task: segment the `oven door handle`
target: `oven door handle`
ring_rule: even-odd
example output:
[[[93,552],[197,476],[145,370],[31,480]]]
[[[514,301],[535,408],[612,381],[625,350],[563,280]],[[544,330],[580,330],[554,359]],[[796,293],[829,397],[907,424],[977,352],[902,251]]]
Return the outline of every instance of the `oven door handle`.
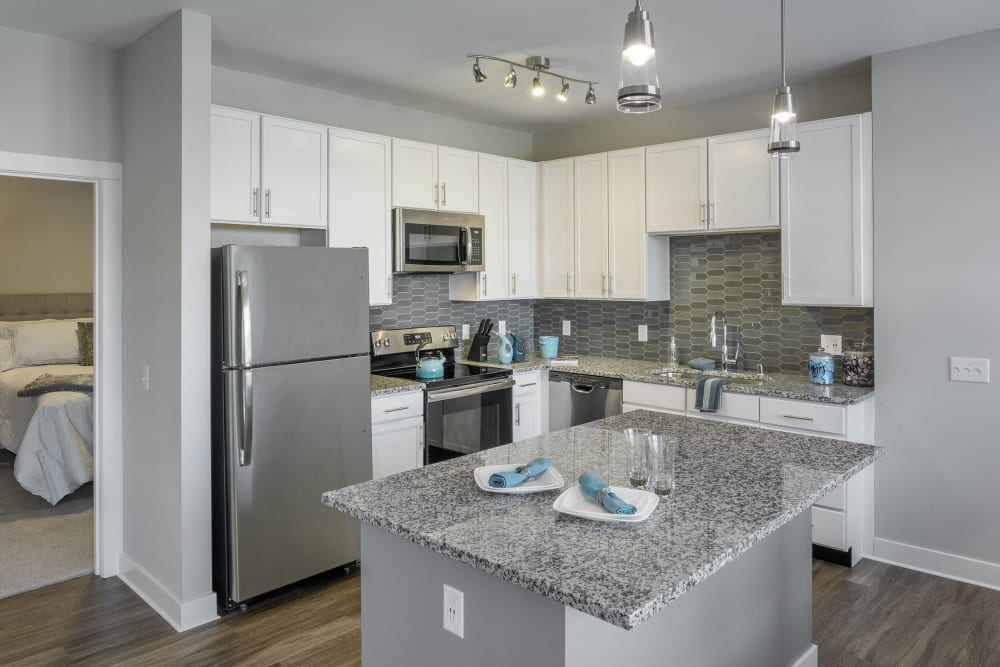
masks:
[[[513,379],[507,379],[480,384],[474,386],[454,389],[445,389],[426,393],[427,403],[432,403],[498,391],[514,387],[515,383]]]

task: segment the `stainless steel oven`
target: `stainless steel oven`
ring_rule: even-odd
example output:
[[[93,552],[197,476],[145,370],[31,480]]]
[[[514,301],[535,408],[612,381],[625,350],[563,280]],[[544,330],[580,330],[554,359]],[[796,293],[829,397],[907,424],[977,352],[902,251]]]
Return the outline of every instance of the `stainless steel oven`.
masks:
[[[480,215],[460,214],[413,209],[395,208],[393,212],[394,271],[398,273],[430,272],[443,273],[475,272],[484,270],[484,231],[485,217]]]
[[[476,452],[512,442],[512,389],[515,383],[510,377],[436,389],[430,387],[426,390],[425,429],[427,463]]]

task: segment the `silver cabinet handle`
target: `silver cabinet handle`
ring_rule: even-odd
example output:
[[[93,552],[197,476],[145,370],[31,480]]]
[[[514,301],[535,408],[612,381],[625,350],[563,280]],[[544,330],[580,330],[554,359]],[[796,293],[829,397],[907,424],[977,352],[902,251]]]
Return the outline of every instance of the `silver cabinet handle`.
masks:
[[[383,410],[384,413],[391,413],[403,411],[409,409],[409,406],[402,406],[400,407],[399,407],[388,409]]]
[[[786,414],[781,416],[784,418],[802,421],[807,421],[812,422],[816,420],[812,417],[806,417]]]
[[[442,390],[433,392],[426,393],[426,399],[427,403],[433,403],[451,399],[477,395],[497,391],[508,389],[514,386],[514,381],[510,379],[496,381],[461,389]]]
[[[265,217],[270,219],[271,215],[271,192],[270,188],[265,190]]]
[[[446,206],[447,201],[446,190],[446,182],[441,183],[441,195],[442,199],[441,204],[442,206]]]
[[[715,202],[711,202],[709,205],[709,226],[714,227],[716,222],[715,213]]]
[[[391,301],[392,295],[391,276],[387,274],[386,279],[386,285],[387,291],[386,293],[389,300]]]
[[[515,425],[520,426],[520,403],[516,403],[518,404],[515,404]]]
[[[703,203],[699,203],[699,220],[701,224],[707,226],[706,215],[706,205]]]
[[[787,273],[782,273],[783,292],[783,296],[788,297],[789,295],[789,277]]]
[[[242,434],[239,451],[239,466],[249,466],[252,461],[253,439],[253,394],[252,371],[245,370],[240,372],[241,376],[242,392],[241,410]]]
[[[602,273],[602,295],[606,295],[607,293],[607,275]]]
[[[566,291],[567,295],[571,295],[571,285],[570,287],[571,279],[571,274],[567,272],[566,277]]]
[[[252,215],[256,217],[258,215],[259,199],[259,187],[254,187],[252,191]]]
[[[483,284],[483,295],[487,297],[488,291],[488,281],[487,283],[488,275],[485,273],[482,274]]]
[[[436,207],[439,203],[439,185],[435,183],[433,187],[434,187],[434,200]]]
[[[609,298],[613,294],[614,290],[613,275],[609,274],[608,281],[608,294]]]
[[[418,446],[422,451],[425,447],[426,442],[425,439],[425,428],[423,423],[418,425]]]
[[[537,385],[536,381],[531,383],[527,383],[522,385],[518,385],[518,387],[523,388],[531,387]]]
[[[248,271],[242,270],[236,272],[236,282],[238,295],[240,332],[240,366],[246,366],[252,365],[252,342],[250,296]]]
[[[516,287],[516,273],[515,273],[511,275],[512,284],[512,288],[511,291],[512,295],[516,295],[517,292]]]

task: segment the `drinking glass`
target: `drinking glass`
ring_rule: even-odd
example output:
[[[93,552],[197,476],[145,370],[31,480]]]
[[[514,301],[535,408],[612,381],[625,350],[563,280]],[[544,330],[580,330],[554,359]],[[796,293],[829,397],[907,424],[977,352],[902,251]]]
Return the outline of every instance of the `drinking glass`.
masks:
[[[676,438],[663,434],[650,434],[647,439],[648,443],[649,477],[650,489],[659,496],[669,496],[673,490],[675,482],[674,475],[674,462],[677,445]]]
[[[649,430],[637,428],[626,428],[624,432],[628,448],[628,477],[630,485],[635,488],[645,488],[647,484],[649,464],[648,453],[648,438],[650,434]]]

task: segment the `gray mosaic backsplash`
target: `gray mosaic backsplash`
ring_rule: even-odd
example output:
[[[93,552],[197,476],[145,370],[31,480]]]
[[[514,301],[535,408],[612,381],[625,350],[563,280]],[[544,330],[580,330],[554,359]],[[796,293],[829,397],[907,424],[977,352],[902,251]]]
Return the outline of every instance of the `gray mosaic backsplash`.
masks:
[[[653,361],[666,359],[670,336],[669,327],[669,302],[644,303],[588,300],[538,300],[535,309],[535,328],[539,335],[560,335],[559,354],[578,355],[590,355]],[[648,328],[648,342],[637,342],[637,328],[638,324],[646,324]],[[571,320],[571,336],[561,335],[563,320]]]

